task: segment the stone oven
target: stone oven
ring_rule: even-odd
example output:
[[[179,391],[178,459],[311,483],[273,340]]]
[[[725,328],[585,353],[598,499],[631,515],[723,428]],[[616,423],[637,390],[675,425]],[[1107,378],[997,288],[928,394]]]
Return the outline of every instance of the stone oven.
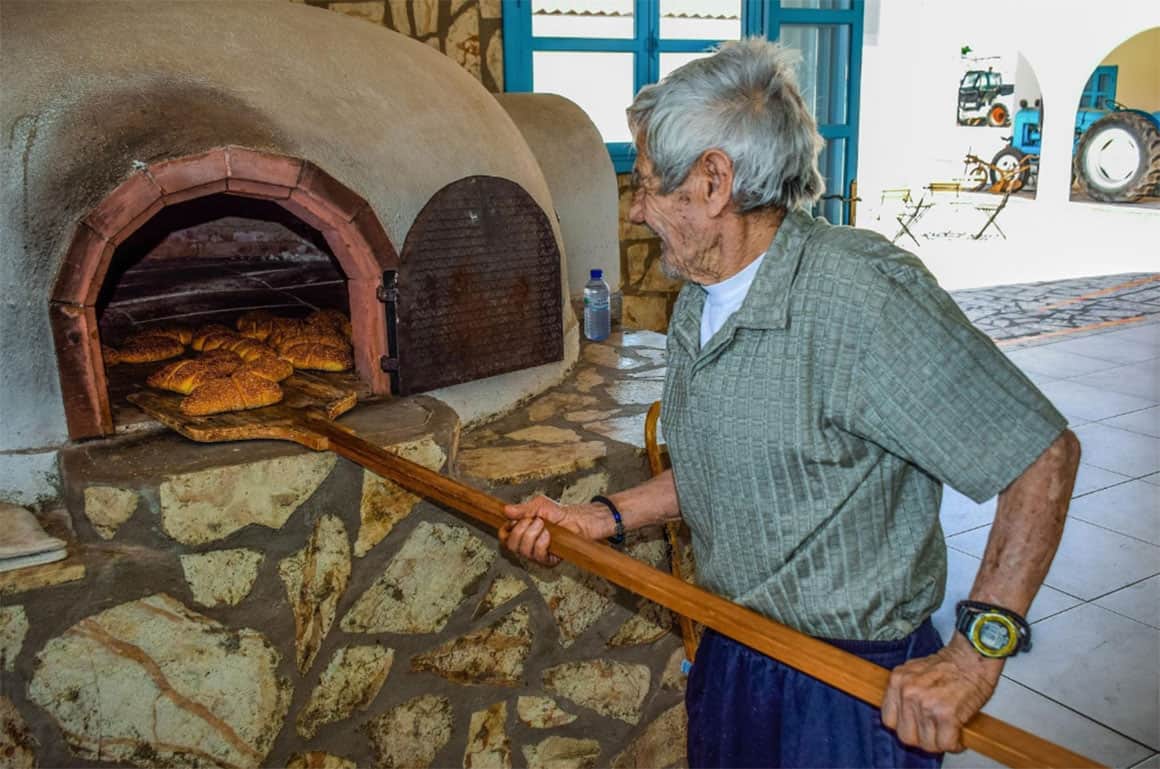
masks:
[[[6,424],[0,442],[0,487],[11,499],[32,499],[49,494],[56,448],[72,440],[112,434],[134,418],[106,377],[99,344],[162,319],[208,320],[258,306],[300,314],[310,307],[339,308],[352,316],[356,374],[366,395],[415,393],[551,363],[556,374],[509,375],[501,388],[514,402],[561,375],[575,359],[577,328],[570,306],[560,222],[541,166],[509,113],[450,59],[411,39],[312,8],[283,3],[11,3],[5,3],[3,207],[0,216],[3,285],[0,406]],[[472,417],[503,410],[503,403],[477,408]]]

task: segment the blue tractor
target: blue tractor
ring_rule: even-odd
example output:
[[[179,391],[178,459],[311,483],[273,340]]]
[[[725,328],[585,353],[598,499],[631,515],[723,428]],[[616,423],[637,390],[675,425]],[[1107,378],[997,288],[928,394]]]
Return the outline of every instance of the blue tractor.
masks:
[[[1077,111],[1073,149],[1073,174],[1081,190],[1094,200],[1106,202],[1134,202],[1147,195],[1160,194],[1160,112],[1151,113],[1129,108],[1108,98],[1102,102],[1106,109],[1081,109]],[[1015,115],[1010,143],[996,154],[991,162],[994,167],[992,184],[1005,174],[1016,174],[1023,187],[1035,187],[1041,143],[1042,112],[1037,101],[1036,106],[1029,109],[1024,101]]]

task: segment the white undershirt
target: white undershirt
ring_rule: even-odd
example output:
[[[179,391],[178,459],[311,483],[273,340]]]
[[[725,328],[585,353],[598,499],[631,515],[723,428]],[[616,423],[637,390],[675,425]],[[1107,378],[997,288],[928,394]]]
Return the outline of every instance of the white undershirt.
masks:
[[[743,270],[721,282],[703,286],[707,293],[703,308],[700,329],[700,343],[703,348],[711,338],[740,307],[746,297],[764,257],[764,253],[743,269]]]

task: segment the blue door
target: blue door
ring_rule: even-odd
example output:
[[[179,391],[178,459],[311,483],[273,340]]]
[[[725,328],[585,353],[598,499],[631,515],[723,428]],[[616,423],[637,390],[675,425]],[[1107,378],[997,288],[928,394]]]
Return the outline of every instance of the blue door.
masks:
[[[827,142],[820,158],[820,167],[826,182],[826,195],[814,210],[834,224],[852,224],[851,190],[856,177],[859,104],[863,31],[864,0],[768,0],[764,9],[764,35],[801,52],[802,58],[798,75],[803,95],[818,121],[820,133]]]

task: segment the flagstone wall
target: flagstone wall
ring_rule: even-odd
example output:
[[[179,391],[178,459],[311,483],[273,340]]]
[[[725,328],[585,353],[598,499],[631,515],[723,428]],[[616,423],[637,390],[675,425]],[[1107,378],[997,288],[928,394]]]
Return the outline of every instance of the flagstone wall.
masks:
[[[514,767],[672,766],[683,762],[682,650],[668,611],[569,565],[548,569],[521,562],[500,549],[493,533],[463,515],[432,504],[340,457],[274,441],[199,445],[165,432],[77,446],[62,457],[66,493],[60,508],[39,515],[48,532],[70,541],[69,558],[59,563],[0,573],[0,766],[71,766],[88,760],[131,766]],[[664,369],[663,336],[639,334],[585,347],[583,363],[563,384],[504,418],[463,433],[454,412],[434,399],[419,397],[364,405],[343,420],[365,438],[399,455],[514,502],[540,492],[570,502],[633,484],[645,478],[643,413],[660,392]],[[625,549],[631,556],[667,569],[667,549],[660,529],[633,533]]]
[[[330,10],[394,30],[440,50],[455,60],[493,93],[503,92],[503,50],[500,0],[290,0]]]

